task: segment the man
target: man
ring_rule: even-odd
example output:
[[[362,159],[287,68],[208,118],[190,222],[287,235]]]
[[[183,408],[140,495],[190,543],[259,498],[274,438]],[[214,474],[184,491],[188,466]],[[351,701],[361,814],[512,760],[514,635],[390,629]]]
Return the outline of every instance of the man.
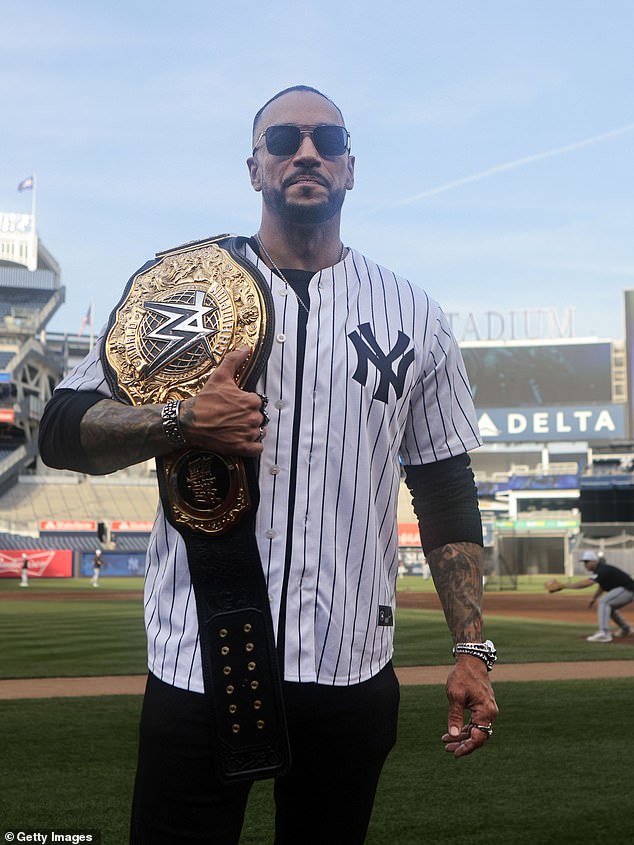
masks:
[[[22,561],[21,574],[20,587],[29,587],[29,561],[28,557],[26,553],[22,553]]]
[[[102,554],[100,549],[96,549],[94,554],[93,563],[93,574],[91,579],[91,583],[94,588],[99,588],[99,582],[100,574],[102,563]]]
[[[449,718],[444,748],[458,758],[486,743],[498,712],[487,673],[496,657],[491,642],[482,643],[482,537],[475,487],[466,452],[480,444],[469,388],[457,345],[439,306],[423,292],[341,243],[341,206],[354,181],[354,160],[340,109],[319,91],[299,85],[276,94],[255,116],[252,153],[247,162],[252,187],[262,194],[262,218],[257,235],[241,244],[242,257],[261,273],[270,292],[276,327],[271,350],[256,389],[269,398],[235,385],[251,351],[229,350],[199,393],[165,412],[162,403],[131,407],[112,401],[97,351],[62,383],[42,422],[41,448],[46,463],[104,473],[174,451],[174,443],[258,462],[259,503],[255,528],[281,667],[292,764],[275,782],[276,843],[363,843],[380,772],[396,736],[398,686],[391,663],[397,560],[396,502],[403,464],[419,518],[424,546],[456,649],[456,663],[448,678]],[[133,843],[238,843],[250,783],[222,785],[212,773],[217,763],[209,746],[198,622],[184,543],[160,510],[146,563],[146,611],[150,672],[144,705],[132,825]],[[82,454],[73,459],[61,432],[78,431]]]
[[[634,579],[622,570],[601,560],[597,553],[587,549],[580,558],[585,567],[591,574],[588,578],[572,583],[558,585],[560,589],[583,589],[597,584],[597,589],[589,604],[592,608],[598,599],[598,631],[586,638],[590,642],[608,643],[612,641],[613,637],[620,638],[628,636],[632,629],[617,610],[634,601]],[[617,631],[611,634],[609,622],[610,618],[617,624]]]

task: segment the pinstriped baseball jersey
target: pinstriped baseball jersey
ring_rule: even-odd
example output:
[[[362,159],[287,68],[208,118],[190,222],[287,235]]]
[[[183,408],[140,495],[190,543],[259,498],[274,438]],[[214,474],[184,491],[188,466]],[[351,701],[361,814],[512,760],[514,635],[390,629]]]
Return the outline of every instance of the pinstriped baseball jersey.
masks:
[[[269,396],[269,422],[259,469],[261,497],[256,523],[256,534],[278,637],[284,648],[284,677],[290,681],[345,685],[361,682],[375,675],[391,659],[397,563],[397,503],[401,464],[422,464],[464,453],[480,444],[474,408],[459,349],[440,306],[423,291],[350,249],[344,261],[315,274],[309,283],[310,311],[306,315],[292,290],[245,245],[245,255],[258,266],[271,287],[275,310],[275,340],[258,391]],[[145,604],[149,668],[160,680],[196,692],[203,690],[195,603],[187,566],[184,542],[164,517],[160,504],[146,559]],[[59,387],[109,392],[99,361],[100,338],[94,351]]]

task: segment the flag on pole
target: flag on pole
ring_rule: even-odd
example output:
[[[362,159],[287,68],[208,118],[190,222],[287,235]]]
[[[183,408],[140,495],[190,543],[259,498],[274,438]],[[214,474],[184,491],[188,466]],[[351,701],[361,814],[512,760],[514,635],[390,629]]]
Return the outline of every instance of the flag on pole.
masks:
[[[86,328],[90,326],[92,330],[92,303],[88,308],[86,314],[83,319],[78,332],[78,336],[81,336]]]
[[[20,191],[26,190],[34,188],[34,176],[29,176],[21,181],[18,186],[17,190]]]

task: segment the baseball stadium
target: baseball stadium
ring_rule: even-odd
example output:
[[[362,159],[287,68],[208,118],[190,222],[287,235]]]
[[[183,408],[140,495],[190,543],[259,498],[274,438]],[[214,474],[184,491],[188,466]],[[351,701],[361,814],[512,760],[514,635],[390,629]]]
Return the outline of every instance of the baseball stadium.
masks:
[[[634,633],[601,645],[586,640],[597,624],[596,610],[588,606],[592,590],[548,592],[543,586],[555,578],[561,585],[584,578],[581,552],[592,551],[634,576],[634,344],[634,291],[623,291],[624,338],[574,338],[571,325],[542,309],[509,318],[489,310],[484,329],[468,318],[458,336],[475,401],[483,446],[472,455],[485,536],[485,630],[499,651],[493,677],[501,714],[486,750],[458,763],[443,752],[440,736],[446,729],[445,679],[451,662],[451,641],[425,560],[409,494],[403,483],[399,499],[399,556],[395,664],[402,688],[398,743],[385,768],[367,841],[371,845],[528,843],[600,843],[634,837],[632,813],[625,814],[631,758],[629,711],[634,687]],[[38,237],[34,215],[1,212],[0,219],[0,697],[4,739],[0,817],[6,842],[12,830],[56,830],[76,839],[118,845],[126,841],[146,659],[143,602],[144,559],[158,500],[156,470],[151,462],[105,477],[49,470],[37,455],[39,419],[56,385],[91,348],[97,328],[91,308],[79,332],[53,333],[46,328],[66,299],[61,267]],[[253,790],[241,843],[255,845],[272,841],[272,785],[262,780]],[[455,800],[464,778],[464,767],[479,790]],[[634,626],[634,604],[623,613]]]

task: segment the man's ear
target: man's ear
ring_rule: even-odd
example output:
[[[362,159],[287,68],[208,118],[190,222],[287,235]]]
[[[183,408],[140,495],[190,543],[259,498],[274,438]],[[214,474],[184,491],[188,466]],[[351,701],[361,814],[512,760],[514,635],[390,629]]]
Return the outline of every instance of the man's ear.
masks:
[[[262,189],[262,182],[261,178],[260,167],[254,156],[248,158],[246,163],[248,168],[251,184],[255,191],[260,192]]]
[[[353,155],[349,155],[347,164],[348,172],[347,174],[346,189],[351,191],[354,186],[354,172],[355,158]]]

